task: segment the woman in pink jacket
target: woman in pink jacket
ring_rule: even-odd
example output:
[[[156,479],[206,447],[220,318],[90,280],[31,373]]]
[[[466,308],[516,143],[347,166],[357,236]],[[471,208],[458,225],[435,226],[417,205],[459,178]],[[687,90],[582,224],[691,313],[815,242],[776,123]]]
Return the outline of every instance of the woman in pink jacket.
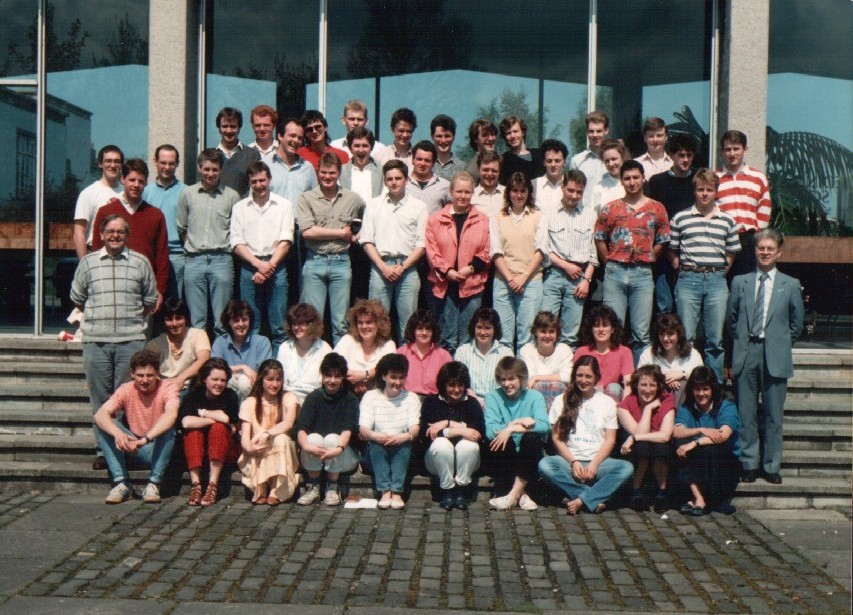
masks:
[[[442,323],[442,345],[452,354],[458,346],[469,341],[468,323],[472,315],[480,306],[489,268],[489,221],[487,216],[471,205],[474,183],[473,178],[466,172],[460,172],[453,176],[450,184],[451,204],[429,217],[426,229],[426,250],[429,266],[428,279],[432,286],[432,297],[434,301],[434,311]]]

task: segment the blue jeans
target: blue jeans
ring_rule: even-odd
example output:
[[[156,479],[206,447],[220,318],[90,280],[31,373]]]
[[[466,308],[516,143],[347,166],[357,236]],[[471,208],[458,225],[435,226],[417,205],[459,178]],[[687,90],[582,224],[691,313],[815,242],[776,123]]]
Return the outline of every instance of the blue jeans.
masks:
[[[420,280],[417,267],[413,266],[404,272],[401,278],[395,282],[388,282],[376,267],[372,266],[370,271],[369,288],[369,298],[378,300],[390,315],[392,302],[396,305],[397,317],[396,339],[402,343],[407,322],[417,307],[420,288]],[[398,264],[402,264],[405,258],[395,258],[383,259],[388,266],[394,266]]]
[[[134,454],[118,450],[113,436],[99,432],[99,437],[110,474],[114,483],[124,482],[128,481],[127,462],[127,456],[143,462],[151,467],[151,471],[149,481],[158,485],[161,483],[171,457],[175,439],[175,428],[170,428],[169,430],[158,436],[152,441],[141,447]],[[129,435],[142,435],[132,433],[128,428],[118,421],[113,422],[125,433]]]
[[[539,463],[539,472],[543,479],[555,486],[572,499],[580,498],[588,510],[593,511],[601,504],[605,502],[626,482],[633,476],[633,467],[630,462],[622,459],[607,458],[602,461],[597,470],[595,479],[592,484],[578,482],[573,475],[570,463],[560,455],[554,455],[542,459]],[[589,466],[589,461],[581,461],[584,467]]]
[[[220,322],[221,315],[233,294],[234,272],[233,261],[230,253],[216,252],[217,253],[187,254],[184,272],[184,289],[187,306],[190,312],[193,327],[205,330],[208,322],[208,300],[212,311],[214,332],[218,336],[226,333]]]
[[[273,276],[261,284],[254,283],[252,277],[256,271],[252,266],[244,262],[240,266],[240,288],[241,298],[249,304],[253,314],[253,320],[252,333],[258,333],[263,316],[265,316],[269,325],[273,356],[277,356],[278,347],[285,341],[285,312],[287,308],[288,288],[287,271],[283,264],[279,264]]]
[[[713,370],[719,383],[723,383],[723,361],[724,357],[723,332],[728,296],[728,289],[725,271],[702,273],[691,271],[679,271],[675,292],[675,300],[678,314],[683,323],[687,340],[692,344],[696,336],[700,312],[702,316],[701,322],[704,334],[704,353],[705,365]]]
[[[184,277],[186,261],[186,255],[183,252],[179,253],[169,253],[170,266],[169,279],[167,285],[167,298],[175,298],[184,299],[185,295],[184,284]]]
[[[582,319],[585,299],[579,299],[574,296],[575,289],[584,277],[573,280],[563,271],[555,267],[551,267],[546,272],[543,284],[541,309],[559,315],[561,324],[560,342],[565,343],[573,349],[577,349],[578,341],[578,332]]]
[[[655,285],[655,307],[658,313],[671,313],[676,310],[673,298],[673,288],[670,283],[674,273],[668,260],[665,257],[663,260],[656,263],[654,271]]]
[[[439,299],[433,295],[433,310],[441,325],[441,345],[452,354],[457,348],[471,339],[468,330],[469,323],[474,313],[480,308],[482,295],[478,294],[464,299],[459,297],[456,289],[449,289],[444,298]]]
[[[403,493],[411,452],[411,444],[407,443],[397,446],[384,446],[372,441],[367,443],[367,451],[373,471],[376,488],[379,492],[391,491],[397,493]]]
[[[352,277],[350,261],[348,253],[324,255],[308,252],[302,269],[300,302],[312,305],[324,318],[327,293],[329,298],[333,347],[347,331],[346,315],[349,304],[351,281]]]
[[[91,409],[93,416],[122,383],[129,381],[130,361],[133,354],[143,349],[145,343],[144,339],[117,343],[93,342],[83,342],[83,354],[84,370],[89,391]],[[93,421],[93,433],[97,450],[95,454],[101,455],[99,430]]]
[[[631,333],[631,344],[635,365],[643,351],[650,345],[650,328],[654,298],[654,285],[652,268],[648,266],[629,266],[614,262],[608,262],[605,269],[603,300],[604,304],[612,308],[624,326],[627,311],[630,315]]]
[[[500,342],[515,352],[516,347],[514,343],[517,335],[517,345],[519,349],[532,339],[530,328],[541,306],[543,285],[541,277],[528,280],[521,294],[517,294],[512,291],[506,281],[497,275],[494,280],[493,291],[493,307],[497,312],[500,318],[502,333]]]

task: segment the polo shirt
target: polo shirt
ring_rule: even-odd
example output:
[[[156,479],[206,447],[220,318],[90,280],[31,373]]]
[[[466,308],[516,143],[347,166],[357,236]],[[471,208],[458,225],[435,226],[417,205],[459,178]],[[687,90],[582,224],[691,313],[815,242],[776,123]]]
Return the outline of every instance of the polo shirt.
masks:
[[[410,173],[405,189],[407,195],[410,195],[426,204],[428,213],[430,215],[442,209],[446,204],[450,202],[449,189],[449,181],[437,175],[433,175],[422,188]]]
[[[264,360],[272,358],[271,345],[269,339],[259,334],[248,334],[242,345],[238,348],[231,335],[226,333],[217,337],[212,344],[211,356],[215,358],[222,358],[229,366],[244,365],[256,371]]]
[[[720,181],[717,192],[717,204],[722,211],[731,215],[735,220],[738,232],[763,229],[769,226],[771,211],[770,189],[768,180],[765,174],[755,168],[744,165],[738,171],[732,172],[725,169],[715,172]]]
[[[275,152],[268,163],[271,173],[270,191],[286,199],[292,204],[297,203],[298,199],[301,194],[318,186],[318,182],[315,170],[312,165],[299,157],[291,167]]]
[[[735,253],[741,250],[735,220],[729,215],[715,208],[708,220],[695,206],[677,213],[670,223],[670,249],[679,255],[680,264],[704,267],[723,267],[727,265],[726,253]]]
[[[162,186],[156,181],[147,185],[142,194],[142,200],[161,210],[165,218],[168,237],[169,254],[183,254],[183,247],[179,237],[176,221],[176,213],[177,205],[180,195],[187,186],[175,178],[168,186]]]

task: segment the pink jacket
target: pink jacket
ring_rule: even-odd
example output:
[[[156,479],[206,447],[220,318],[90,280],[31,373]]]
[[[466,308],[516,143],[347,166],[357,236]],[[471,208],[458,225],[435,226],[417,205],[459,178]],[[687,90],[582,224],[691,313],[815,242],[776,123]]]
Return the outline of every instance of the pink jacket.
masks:
[[[429,267],[428,280],[432,283],[433,293],[437,298],[443,298],[446,294],[448,286],[446,272],[451,269],[461,268],[469,266],[475,257],[487,264],[490,262],[489,253],[489,221],[487,216],[474,207],[470,207],[468,216],[463,226],[459,246],[457,240],[456,226],[451,213],[452,205],[448,205],[441,210],[433,214],[428,220],[426,228],[426,250]],[[471,297],[483,292],[488,274],[487,269],[479,273],[472,274],[459,285],[459,297],[464,298]]]

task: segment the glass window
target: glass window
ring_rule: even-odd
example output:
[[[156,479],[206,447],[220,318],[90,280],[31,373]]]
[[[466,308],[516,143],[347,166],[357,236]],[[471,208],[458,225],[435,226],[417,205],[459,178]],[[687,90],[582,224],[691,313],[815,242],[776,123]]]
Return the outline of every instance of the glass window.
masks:
[[[243,115],[243,125],[240,135],[241,141],[247,144],[255,141],[249,117],[252,108],[261,104],[266,104],[289,116],[301,116],[305,109],[316,107],[316,95],[306,101],[306,84],[317,82],[319,11],[317,2],[298,2],[290,0],[246,0],[238,5],[229,0],[207,0],[207,73],[206,77],[207,91],[205,138],[206,146],[213,147],[221,140],[214,121],[218,111],[225,106],[239,108]]]
[[[658,0],[599,0],[599,10],[597,81],[597,107],[607,112],[610,118],[610,136],[623,139],[635,157],[645,153],[642,130],[644,117],[661,117],[670,128],[670,132],[686,131],[703,140],[696,164],[707,164],[707,136],[710,114],[710,41],[712,1],[678,0],[662,3]]]
[[[851,180],[853,176],[853,77],[853,37],[853,3],[830,0],[811,0],[807,2],[773,2],[770,6],[770,35],[767,120],[767,170],[770,177],[774,208],[774,224],[787,234],[804,235],[849,235],[853,232]]]
[[[588,0],[568,0],[555,7],[554,3],[532,0],[521,7],[518,3],[503,0],[479,1],[452,0],[429,3],[399,3],[396,11],[386,10],[384,1],[330,2],[327,109],[332,137],[345,137],[345,127],[339,122],[345,102],[354,98],[365,100],[369,110],[369,125],[382,143],[390,143],[390,116],[399,107],[409,107],[417,114],[418,126],[412,142],[430,138],[429,123],[440,112],[455,118],[458,128],[453,152],[466,161],[472,154],[467,137],[468,125],[478,117],[490,117],[497,125],[506,114],[522,115],[528,125],[527,146],[536,146],[546,137],[560,138],[573,150],[578,146],[570,138],[570,124],[586,113]],[[310,85],[309,93],[316,91],[316,85]]]

